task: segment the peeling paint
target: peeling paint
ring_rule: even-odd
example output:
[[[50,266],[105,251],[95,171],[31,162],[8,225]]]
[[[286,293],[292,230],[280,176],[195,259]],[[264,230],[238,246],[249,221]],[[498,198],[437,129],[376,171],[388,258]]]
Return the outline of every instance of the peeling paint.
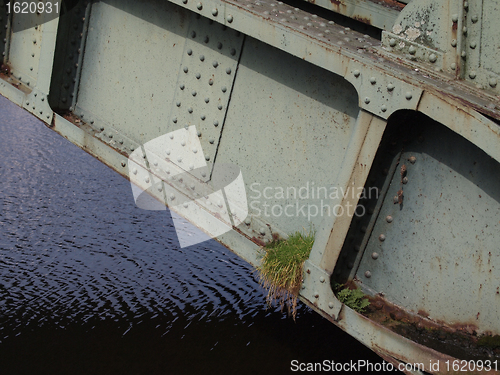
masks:
[[[420,30],[416,28],[411,27],[404,31],[407,36],[407,38],[409,41],[413,41],[416,39],[421,35],[421,31]]]

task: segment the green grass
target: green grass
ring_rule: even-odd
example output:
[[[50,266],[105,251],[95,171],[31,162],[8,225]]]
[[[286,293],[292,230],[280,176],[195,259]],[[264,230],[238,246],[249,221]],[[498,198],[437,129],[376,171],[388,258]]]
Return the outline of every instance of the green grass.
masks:
[[[339,301],[357,312],[361,313],[365,312],[370,303],[365,294],[359,289],[351,289],[347,287],[343,284],[339,284],[335,282],[334,285],[334,291],[336,294]]]
[[[308,258],[314,242],[314,233],[310,233],[306,235],[298,232],[289,237],[287,240],[277,240],[270,243],[264,247],[265,252],[261,264],[257,269],[259,273],[261,285],[268,290],[267,301],[271,306],[274,303],[279,304],[282,309],[286,306],[289,312],[295,320],[298,294],[302,281],[302,274],[304,262]]]

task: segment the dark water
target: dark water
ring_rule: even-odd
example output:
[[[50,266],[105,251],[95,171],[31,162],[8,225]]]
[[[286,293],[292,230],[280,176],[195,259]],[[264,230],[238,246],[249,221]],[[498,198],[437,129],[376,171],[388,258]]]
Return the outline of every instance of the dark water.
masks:
[[[277,310],[266,308],[264,292],[259,286],[252,268],[217,242],[211,241],[183,249],[179,249],[169,212],[144,211],[135,206],[128,181],[52,131],[26,112],[0,96],[0,374],[290,374],[290,362],[294,359],[304,362],[334,360],[342,362],[361,359],[380,362],[377,356],[305,306],[300,306],[296,322]]]

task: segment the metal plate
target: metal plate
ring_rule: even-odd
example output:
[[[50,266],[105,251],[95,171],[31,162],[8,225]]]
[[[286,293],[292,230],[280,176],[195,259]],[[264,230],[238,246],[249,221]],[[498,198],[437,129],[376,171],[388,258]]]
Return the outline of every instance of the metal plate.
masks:
[[[342,168],[342,161],[355,131],[356,118],[359,112],[357,94],[353,87],[341,77],[314,66],[265,44],[247,37],[243,51],[222,136],[216,161],[238,165],[241,169],[245,183],[252,219],[239,228],[250,236],[271,238],[271,233],[288,234],[305,229],[309,224],[317,228],[328,213],[321,211],[328,208],[331,214],[334,200],[329,194],[337,187],[337,178]],[[328,194],[324,196],[324,190],[317,194],[318,189],[328,189]],[[299,188],[303,194],[298,195]],[[308,216],[309,208],[312,215]]]
[[[471,324],[482,332],[489,331],[500,333],[500,322],[498,318],[500,302],[500,254],[496,237],[500,229],[500,164],[463,138],[429,119],[415,114],[414,126],[422,131],[419,137],[405,146],[378,217],[363,255],[357,274],[364,286],[377,293],[384,293],[387,299],[403,307],[447,324]],[[404,164],[406,169],[406,180],[402,180],[401,168]],[[399,190],[403,191],[402,204],[397,203]]]
[[[42,43],[42,30],[44,26],[39,24],[44,20],[35,14],[25,15],[13,15],[12,20],[12,29],[10,37],[9,54],[9,63],[11,64],[14,77],[18,79],[28,86],[35,87],[37,83]]]

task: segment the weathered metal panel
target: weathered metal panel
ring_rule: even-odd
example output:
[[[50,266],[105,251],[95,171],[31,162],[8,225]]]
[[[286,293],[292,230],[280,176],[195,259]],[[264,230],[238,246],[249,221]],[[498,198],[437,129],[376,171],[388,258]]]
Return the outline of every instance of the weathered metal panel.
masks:
[[[179,127],[171,121],[171,114],[174,104],[175,89],[178,85],[178,78],[191,16],[184,11],[166,2],[156,3],[140,1],[94,2],[91,10],[80,84],[75,111],[94,126],[108,142],[123,142],[123,148],[128,150]]]
[[[413,142],[410,138],[398,158],[387,194],[368,242],[356,276],[365,287],[376,293],[383,293],[387,299],[407,309],[450,325],[469,324],[476,327],[479,332],[500,332],[500,322],[498,318],[500,302],[500,256],[496,236],[500,229],[500,198],[498,187],[500,183],[500,164],[463,138],[438,124],[431,122],[421,127]],[[421,123],[426,120],[419,117]]]
[[[356,92],[352,86],[340,77],[309,64],[255,40],[247,37],[241,59],[228,113],[224,127],[217,157],[217,162],[237,164],[242,169],[248,193],[251,217],[248,226],[252,226],[257,238],[262,227],[267,239],[271,239],[271,232],[287,234],[302,230],[307,222],[317,227],[327,213],[323,211],[322,206],[332,212],[330,194],[317,193],[318,188],[330,189],[337,185],[337,177],[343,165],[342,161],[353,135],[358,109]],[[336,160],[336,163],[320,163],[313,160]],[[263,148],[267,151],[256,155],[255,151]],[[308,207],[313,215],[308,217]],[[256,219],[260,224],[250,222]],[[303,200],[298,196],[300,190]]]

